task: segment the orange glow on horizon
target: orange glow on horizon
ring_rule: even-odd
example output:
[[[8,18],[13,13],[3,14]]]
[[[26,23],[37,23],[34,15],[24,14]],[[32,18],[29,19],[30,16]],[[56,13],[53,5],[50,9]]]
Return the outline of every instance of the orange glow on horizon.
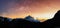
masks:
[[[49,14],[45,13],[47,14],[43,13],[45,14],[38,14],[40,13],[34,14],[35,13],[31,14],[27,14],[17,15],[11,15],[5,16],[3,17],[15,18],[24,18],[29,15],[33,17],[35,19],[49,19],[54,17],[55,13],[53,14],[49,13],[51,14],[47,13]]]
[[[1,10],[0,15],[1,16],[12,18],[24,18],[29,15],[30,15],[36,19],[37,18],[42,19],[46,19],[47,18],[48,19],[53,18],[53,17],[58,10],[60,10],[60,1],[54,0],[23,0],[19,1],[15,2],[17,1],[6,2],[9,3],[5,5],[7,6],[4,5],[2,9],[1,8],[0,12]],[[5,4],[4,1],[3,3]]]

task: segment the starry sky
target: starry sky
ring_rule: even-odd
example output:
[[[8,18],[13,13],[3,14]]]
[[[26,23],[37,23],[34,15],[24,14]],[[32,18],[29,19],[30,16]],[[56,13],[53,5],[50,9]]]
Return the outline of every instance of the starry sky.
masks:
[[[2,16],[12,18],[23,18],[29,15],[30,15],[35,18],[52,18],[57,11],[60,10],[60,0],[0,0],[0,16]]]

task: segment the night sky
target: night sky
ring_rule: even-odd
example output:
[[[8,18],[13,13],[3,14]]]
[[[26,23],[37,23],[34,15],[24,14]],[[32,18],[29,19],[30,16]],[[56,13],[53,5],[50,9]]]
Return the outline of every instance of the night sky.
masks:
[[[23,18],[29,15],[30,15],[35,18],[52,18],[57,11],[60,10],[60,0],[0,0],[0,16],[2,16],[12,18]]]

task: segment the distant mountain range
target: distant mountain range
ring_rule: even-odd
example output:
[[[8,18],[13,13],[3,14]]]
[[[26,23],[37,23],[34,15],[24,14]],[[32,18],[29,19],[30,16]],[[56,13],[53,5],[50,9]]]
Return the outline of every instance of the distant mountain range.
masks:
[[[4,28],[54,28],[59,27],[60,28],[60,10],[58,11],[57,12],[53,18],[48,20],[44,22],[39,22],[41,21],[36,20],[31,16],[30,15],[26,17],[23,19],[24,18],[19,18],[13,19],[5,17],[0,16],[0,27],[1,28],[1,27]],[[6,27],[2,27],[3,26],[7,26]]]

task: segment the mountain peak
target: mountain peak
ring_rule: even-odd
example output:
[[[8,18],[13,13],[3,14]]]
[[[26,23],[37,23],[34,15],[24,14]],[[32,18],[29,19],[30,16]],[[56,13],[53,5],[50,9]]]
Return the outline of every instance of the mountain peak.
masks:
[[[31,16],[29,15],[24,18],[26,19],[35,19]]]
[[[34,19],[32,16],[29,15],[25,17],[25,21],[26,20],[33,22],[39,22],[39,21]]]

